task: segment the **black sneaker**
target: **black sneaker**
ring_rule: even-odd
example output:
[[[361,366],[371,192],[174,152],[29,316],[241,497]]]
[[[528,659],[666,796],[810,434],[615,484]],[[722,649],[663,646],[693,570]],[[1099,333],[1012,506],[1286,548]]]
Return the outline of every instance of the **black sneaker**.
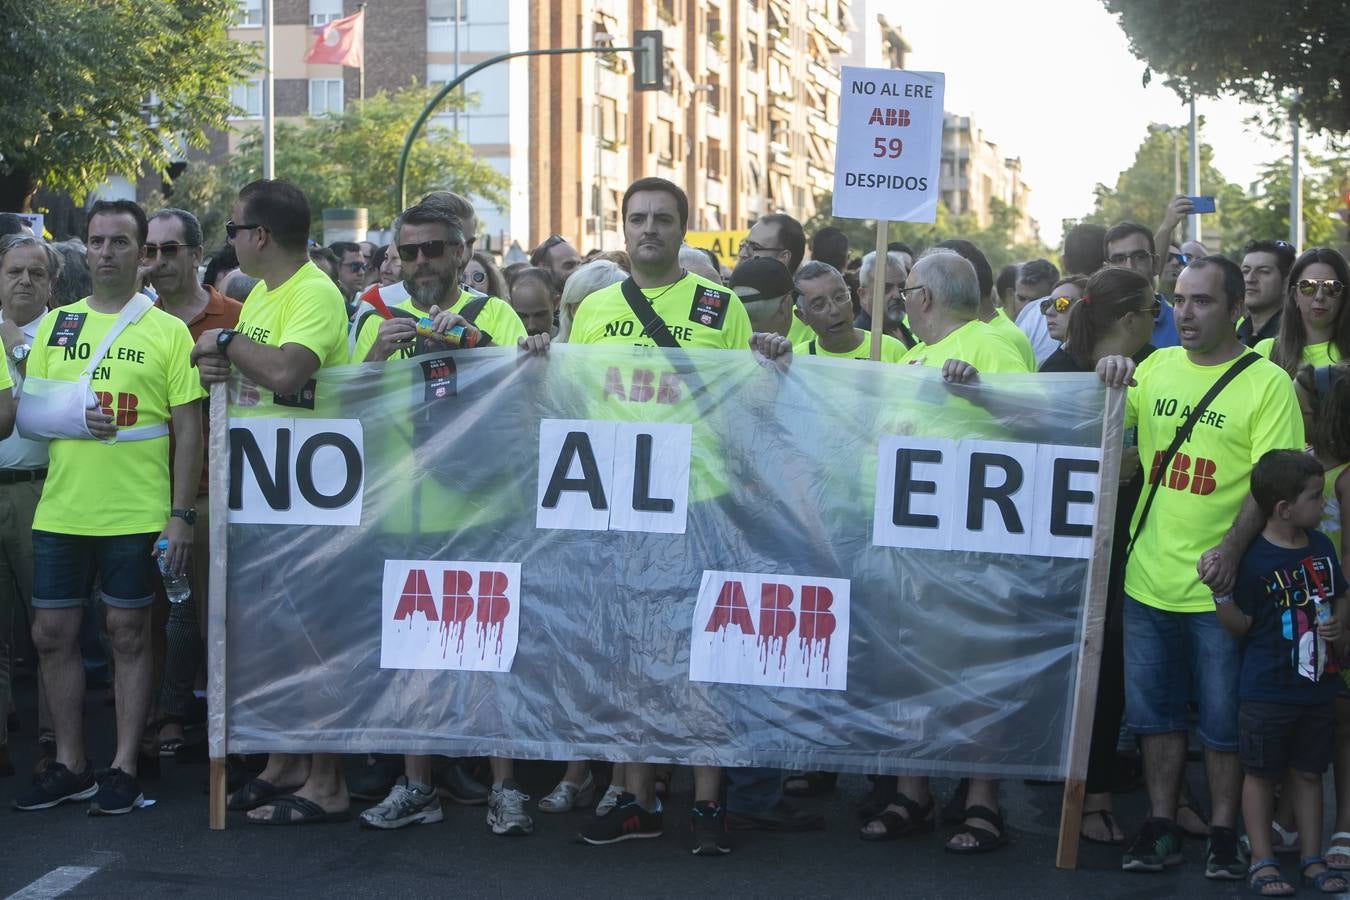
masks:
[[[1173,821],[1161,818],[1148,818],[1141,830],[1123,856],[1122,871],[1158,872],[1169,866],[1179,865],[1183,860],[1181,852],[1181,832]]]
[[[724,809],[714,802],[694,803],[691,815],[691,826],[692,836],[691,851],[694,856],[717,856],[729,854],[732,849],[727,837]]]
[[[403,761],[401,757],[380,755],[369,760],[360,772],[348,779],[348,788],[350,796],[355,799],[381,801],[385,799],[403,772]]]
[[[16,810],[28,811],[52,808],[64,802],[85,800],[97,794],[98,788],[90,766],[81,774],[74,773],[61,763],[53,761],[43,772],[34,784],[15,798],[13,805]]]
[[[632,839],[658,838],[663,834],[662,811],[649,812],[637,804],[635,797],[630,793],[622,793],[613,810],[602,816],[597,817],[577,834],[580,841],[594,845],[610,844]]]
[[[1206,878],[1220,880],[1242,880],[1246,878],[1248,861],[1234,830],[1212,825],[1206,845]]]
[[[105,815],[119,815],[128,813],[137,807],[145,798],[135,777],[118,768],[112,768],[98,774],[98,789],[88,809],[88,814],[92,816]]]

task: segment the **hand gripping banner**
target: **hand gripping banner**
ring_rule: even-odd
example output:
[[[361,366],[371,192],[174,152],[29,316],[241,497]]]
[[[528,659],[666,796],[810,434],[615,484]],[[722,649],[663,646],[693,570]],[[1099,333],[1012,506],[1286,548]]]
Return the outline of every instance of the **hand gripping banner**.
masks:
[[[582,758],[877,773],[1082,777],[1070,760],[1070,721],[1091,699],[1097,672],[1082,662],[1100,636],[1099,598],[1104,584],[1121,441],[1121,398],[1087,375],[981,376],[973,386],[948,386],[936,370],[802,357],[785,367],[761,366],[747,353],[555,346],[542,358],[494,348],[324,370],[300,405],[271,405],[271,393],[235,382],[212,397],[211,752],[432,752],[561,760]]]

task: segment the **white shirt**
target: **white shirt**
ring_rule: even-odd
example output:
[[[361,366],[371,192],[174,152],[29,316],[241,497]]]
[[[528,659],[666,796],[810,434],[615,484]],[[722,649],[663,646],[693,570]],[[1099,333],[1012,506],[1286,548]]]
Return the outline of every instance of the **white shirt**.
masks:
[[[25,470],[43,468],[48,465],[48,448],[46,442],[32,441],[21,437],[16,429],[11,435],[0,442],[0,470],[16,469]],[[21,394],[23,378],[12,360],[6,352],[4,359],[14,383],[13,393],[16,398]],[[31,346],[40,323],[47,313],[47,311],[18,328]],[[0,322],[4,321],[3,312],[0,312]]]
[[[1029,339],[1038,368],[1061,344],[1054,340],[1048,333],[1044,315],[1040,309],[1040,304],[1044,297],[1025,305],[1017,316],[1015,324]]]

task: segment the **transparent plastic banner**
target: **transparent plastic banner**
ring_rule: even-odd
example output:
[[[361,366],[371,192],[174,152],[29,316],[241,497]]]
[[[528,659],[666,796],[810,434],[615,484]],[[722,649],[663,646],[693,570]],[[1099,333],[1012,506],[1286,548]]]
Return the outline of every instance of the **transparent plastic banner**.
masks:
[[[1114,493],[1116,456],[1100,449],[1121,439],[1119,416],[1104,415],[1104,388],[1087,375],[981,376],[973,386],[948,386],[936,370],[798,356],[786,368],[758,364],[750,353],[556,345],[542,358],[494,348],[324,370],[307,402],[279,407],[269,392],[232,382],[228,431],[214,421],[212,514],[227,547],[213,546],[211,755],[228,752],[401,752],[781,767],[797,770],[1059,776],[1065,774],[1091,563],[1109,554],[1110,536],[1097,527],[1103,482]]]

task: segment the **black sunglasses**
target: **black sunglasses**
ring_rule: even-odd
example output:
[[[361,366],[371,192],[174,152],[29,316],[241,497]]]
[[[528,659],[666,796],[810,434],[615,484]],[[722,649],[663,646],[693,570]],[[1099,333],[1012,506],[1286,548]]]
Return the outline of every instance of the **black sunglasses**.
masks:
[[[227,239],[233,241],[236,237],[238,232],[242,230],[262,229],[266,229],[266,226],[254,223],[235,223],[228,220],[225,224]]]
[[[397,245],[397,251],[400,259],[405,262],[413,262],[417,259],[419,252],[428,259],[437,259],[444,255],[447,247],[453,246],[457,248],[462,247],[462,243],[439,239],[417,243]]]
[[[161,255],[164,259],[172,259],[176,257],[180,249],[190,249],[196,246],[188,244],[176,242],[166,242],[161,244],[147,243],[144,246],[144,253],[147,258],[154,258]]]

